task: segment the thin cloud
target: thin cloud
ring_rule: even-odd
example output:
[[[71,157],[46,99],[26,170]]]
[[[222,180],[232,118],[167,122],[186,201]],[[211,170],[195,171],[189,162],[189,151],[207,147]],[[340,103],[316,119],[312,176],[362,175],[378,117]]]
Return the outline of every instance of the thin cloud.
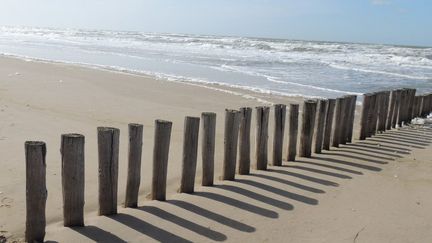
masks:
[[[371,0],[371,3],[374,5],[387,5],[391,3],[391,1],[389,0]]]

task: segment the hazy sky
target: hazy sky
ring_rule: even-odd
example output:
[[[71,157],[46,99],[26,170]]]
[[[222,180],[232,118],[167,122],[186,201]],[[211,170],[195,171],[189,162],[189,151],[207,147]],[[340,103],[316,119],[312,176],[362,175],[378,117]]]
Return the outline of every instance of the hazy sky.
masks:
[[[164,32],[266,37],[297,39],[345,41],[421,45],[432,46],[432,0],[67,0],[0,0],[0,25],[14,25],[125,30],[135,30],[151,32]]]

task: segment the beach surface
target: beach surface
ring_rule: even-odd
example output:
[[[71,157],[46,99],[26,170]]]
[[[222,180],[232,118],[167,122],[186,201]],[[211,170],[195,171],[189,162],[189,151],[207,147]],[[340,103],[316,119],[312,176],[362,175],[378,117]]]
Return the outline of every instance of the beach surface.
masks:
[[[301,103],[303,98],[274,96],[216,86],[165,81],[146,76],[123,73],[65,64],[28,61],[2,56],[0,60],[0,195],[0,235],[11,240],[21,240],[24,234],[25,216],[25,173],[24,142],[28,140],[41,140],[47,143],[47,240],[62,242],[137,242],[148,241],[195,242],[218,241],[237,242],[241,241],[258,242],[432,242],[432,168],[431,147],[432,133],[430,129],[415,127],[389,131],[370,139],[327,151],[310,159],[301,158],[296,162],[284,163],[283,167],[269,167],[269,171],[253,171],[251,176],[238,176],[235,182],[218,181],[222,166],[224,112],[226,108],[235,109],[247,106],[253,107],[263,105]],[[127,123],[140,123],[144,125],[144,139],[139,209],[119,209],[119,215],[111,217],[97,217],[98,166],[96,127],[109,126],[120,128],[119,190],[118,194],[119,204],[124,201],[127,167]],[[196,116],[209,111],[217,113],[215,172],[216,187],[201,188],[201,158],[199,153],[198,160],[196,193],[190,195],[176,193],[180,182],[184,116]],[[86,227],[70,229],[62,227],[62,207],[60,137],[64,133],[80,133],[86,136],[85,155],[85,219]],[[173,122],[168,168],[168,202],[148,201],[151,180],[154,119],[165,119]],[[270,118],[269,156],[272,148],[273,116],[272,112]],[[255,134],[253,117],[251,137],[253,152]],[[284,152],[286,158],[287,136],[285,132]],[[359,112],[355,116],[358,123]]]

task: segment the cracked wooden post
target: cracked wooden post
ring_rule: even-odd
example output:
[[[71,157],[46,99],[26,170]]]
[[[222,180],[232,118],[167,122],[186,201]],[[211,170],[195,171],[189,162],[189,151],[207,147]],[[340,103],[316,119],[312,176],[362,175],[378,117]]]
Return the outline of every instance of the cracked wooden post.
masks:
[[[181,193],[193,193],[194,191],[195,180],[196,172],[197,156],[198,144],[199,128],[200,118],[196,117],[186,117],[184,127],[183,147],[182,172],[181,183],[179,191]]]
[[[305,100],[303,108],[301,133],[300,138],[300,143],[299,156],[304,157],[311,157],[312,147],[312,141],[315,124],[316,112],[317,106],[317,102],[314,100]]]
[[[327,112],[328,104],[328,100],[326,99],[320,99],[318,102],[318,107],[316,123],[317,123],[314,138],[315,136],[314,152],[317,153],[321,153],[323,145],[323,141],[325,129],[325,124]]]
[[[160,120],[156,120],[155,123],[154,141],[153,154],[153,166],[152,185],[151,200],[166,201],[166,194],[167,172],[170,143],[172,124],[172,122],[168,121]]]
[[[363,95],[363,99],[361,116],[360,125],[359,140],[365,140],[368,136],[368,131],[369,127],[368,125],[370,110],[371,108],[372,94],[368,93],[364,94]]]
[[[400,113],[401,99],[401,89],[398,89],[394,91],[396,92],[395,96],[395,105],[393,113],[392,122],[392,128],[396,128],[396,127],[398,124],[399,117]]]
[[[285,126],[286,109],[286,105],[281,104],[277,104],[275,105],[274,106],[274,120],[275,118],[274,126],[273,147],[273,156],[272,165],[277,166],[281,166],[282,164],[282,155],[283,145]]]
[[[202,140],[201,144],[202,152],[202,186],[213,186],[214,180],[214,167],[215,145],[216,119],[216,113],[210,112],[205,112],[201,114],[202,126]]]
[[[245,107],[240,109],[241,117],[241,121],[239,135],[239,166],[238,173],[241,175],[248,175],[250,172],[250,150],[251,146],[250,141],[251,119],[252,112],[252,108],[248,107]]]
[[[336,99],[335,112],[335,119],[333,129],[333,133],[332,146],[335,147],[339,147],[342,127],[342,123],[343,103],[343,99],[344,98],[340,97]]]
[[[295,159],[297,152],[298,129],[298,124],[299,108],[299,104],[290,104],[289,125],[289,135],[288,146],[287,161],[295,161]]]
[[[236,110],[228,110],[228,108],[225,112],[225,120],[224,143],[224,160],[223,167],[222,180],[235,180],[236,161],[237,157],[238,137],[240,121],[240,112]]]
[[[326,113],[325,129],[324,134],[323,145],[323,149],[326,150],[330,150],[331,135],[333,123],[336,100],[337,99],[328,99],[328,104]]]
[[[117,204],[118,182],[118,175],[119,137],[120,130],[116,128],[104,127],[98,127],[98,143],[99,165],[99,215],[110,215],[117,214]]]
[[[260,107],[256,107],[256,151],[255,149],[256,155],[255,157],[256,161],[255,166],[257,170],[266,170],[268,161],[268,130],[269,112],[270,108],[265,106]]]
[[[391,130],[392,126],[392,122],[396,105],[396,90],[392,90],[390,94],[389,99],[388,114],[386,122],[386,130]]]
[[[85,170],[85,155],[84,151],[85,137],[80,134],[63,134],[61,137],[61,147],[60,149],[62,161],[61,169],[62,181],[63,203],[63,222],[65,227],[84,226],[84,210]]]
[[[25,238],[26,242],[44,242],[46,222],[46,202],[47,198],[46,179],[46,145],[44,142],[34,141],[26,141],[25,146],[26,172],[26,221]]]
[[[138,197],[141,178],[141,165],[142,155],[143,133],[143,125],[131,123],[132,124],[128,124],[129,135],[128,154],[128,170],[126,190],[125,201],[124,207],[128,207],[135,208],[138,206]]]

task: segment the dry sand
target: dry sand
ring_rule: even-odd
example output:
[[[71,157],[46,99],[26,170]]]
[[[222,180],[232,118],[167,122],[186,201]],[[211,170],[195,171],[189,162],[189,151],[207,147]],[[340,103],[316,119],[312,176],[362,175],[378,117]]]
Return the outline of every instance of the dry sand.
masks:
[[[25,218],[25,185],[24,140],[42,140],[47,142],[47,184],[48,190],[47,217],[48,223],[46,240],[62,242],[86,242],[90,241],[115,242],[171,241],[288,242],[432,242],[432,163],[431,152],[432,130],[424,128],[408,128],[390,131],[363,142],[358,142],[293,163],[284,163],[283,167],[270,167],[269,171],[255,171],[249,176],[238,176],[235,182],[217,182],[217,186],[210,188],[197,187],[197,193],[190,195],[176,193],[180,176],[183,120],[186,115],[199,116],[202,111],[217,112],[216,178],[220,175],[222,157],[224,109],[275,103],[302,102],[299,98],[286,98],[251,93],[214,86],[209,88],[157,80],[148,77],[118,73],[70,65],[26,61],[5,57],[0,57],[0,200],[0,234],[12,240],[23,238]],[[97,217],[97,163],[96,126],[114,126],[121,129],[119,183],[119,202],[123,202],[126,178],[127,126],[131,122],[144,123],[144,151],[139,209],[119,209],[120,214],[112,217]],[[86,227],[72,229],[62,227],[62,206],[59,145],[61,133],[83,133],[86,137]],[[151,157],[154,121],[159,118],[173,121],[173,129],[168,174],[168,202],[146,201],[151,179]],[[197,171],[197,184],[200,183],[200,165]],[[269,139],[270,150],[272,138]]]

